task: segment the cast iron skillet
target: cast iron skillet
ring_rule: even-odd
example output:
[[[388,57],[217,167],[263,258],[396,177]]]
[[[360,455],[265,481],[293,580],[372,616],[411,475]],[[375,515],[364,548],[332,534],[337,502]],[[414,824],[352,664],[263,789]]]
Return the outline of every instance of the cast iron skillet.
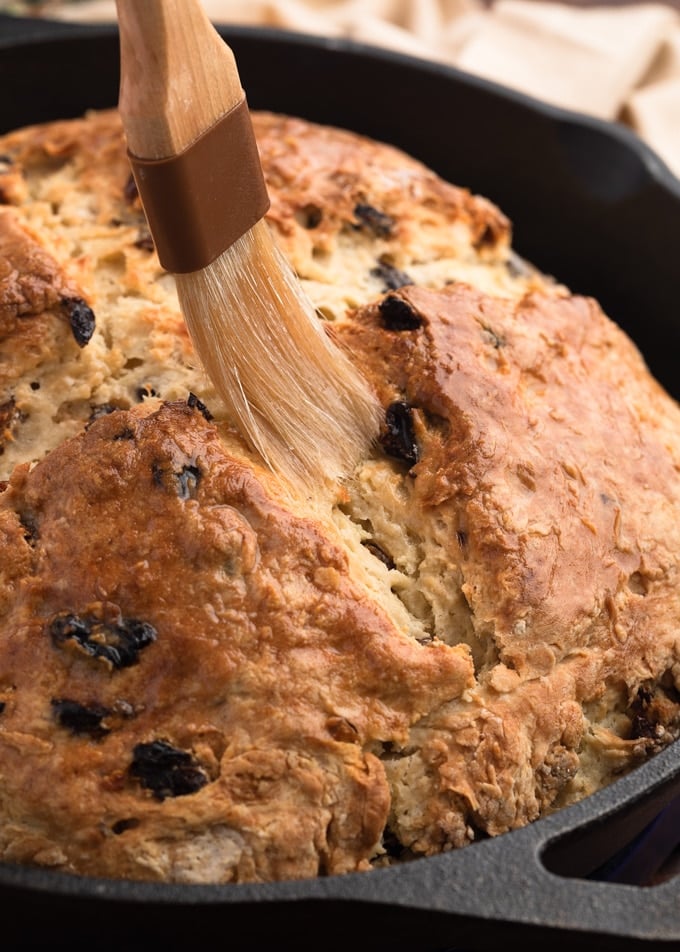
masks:
[[[3,947],[10,949],[30,948],[188,950],[209,942],[236,949],[393,950],[483,950],[517,940],[529,948],[680,949],[680,878],[652,887],[603,881],[614,847],[631,843],[676,806],[680,788],[680,741],[597,795],[519,830],[454,852],[385,870],[305,881],[229,886],[142,884],[68,876],[50,871],[0,865]],[[345,41],[315,39],[281,31],[223,27],[222,32],[234,50],[250,105],[344,126],[390,142],[421,159],[446,178],[492,198],[514,220],[517,251],[579,292],[597,296],[607,311],[637,341],[655,375],[677,399],[680,389],[674,366],[680,343],[678,252],[680,248],[680,183],[651,151],[626,129],[552,108],[449,68]],[[117,29],[0,18],[0,131],[116,104],[118,89]]]

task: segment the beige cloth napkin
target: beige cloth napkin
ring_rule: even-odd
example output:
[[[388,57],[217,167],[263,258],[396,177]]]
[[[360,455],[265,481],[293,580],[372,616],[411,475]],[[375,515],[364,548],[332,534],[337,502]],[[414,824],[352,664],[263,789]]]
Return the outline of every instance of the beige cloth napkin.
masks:
[[[618,120],[632,127],[656,152],[674,173],[680,177],[680,7],[677,0],[588,6],[530,0],[496,0],[490,4],[479,0],[203,0],[206,11],[215,22],[273,26],[325,36],[341,36],[450,64],[552,103],[609,120]],[[115,20],[115,0],[58,1],[44,4],[45,13],[65,20]]]

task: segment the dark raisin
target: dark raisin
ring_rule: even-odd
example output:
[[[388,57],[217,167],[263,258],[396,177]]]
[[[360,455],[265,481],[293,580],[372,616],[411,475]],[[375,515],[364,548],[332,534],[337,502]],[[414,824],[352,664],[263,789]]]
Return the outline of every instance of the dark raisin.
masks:
[[[51,703],[54,714],[59,724],[77,735],[84,734],[94,738],[101,738],[111,731],[101,723],[110,713],[108,709],[100,705],[91,705],[87,706],[69,699],[53,699]]]
[[[5,711],[6,707],[6,702],[2,701],[0,701],[0,714],[1,714]]]
[[[150,742],[137,744],[133,750],[133,758],[129,769],[132,776],[140,782],[141,786],[152,791],[155,797],[160,800],[170,797],[184,796],[196,792],[208,783],[208,776],[188,752],[174,747],[163,739]]]
[[[414,330],[421,326],[421,318],[408,302],[396,295],[388,295],[377,306],[382,319],[383,325],[387,330],[397,331]]]
[[[54,644],[58,647],[72,646],[81,651],[88,656],[112,665],[117,670],[137,663],[140,651],[154,642],[158,635],[153,625],[136,619],[122,618],[117,621],[105,621],[93,616],[81,616],[67,611],[53,617],[49,625],[49,632]]]
[[[203,402],[191,391],[187,399],[187,404],[190,408],[198,410],[208,422],[212,420],[213,416]]]
[[[395,564],[392,558],[379,546],[373,540],[366,540],[362,543],[368,551],[377,558],[390,570],[395,568]]]
[[[385,419],[385,425],[379,439],[382,446],[387,455],[404,461],[412,465],[418,462],[419,456],[419,450],[414,433],[412,408],[405,401],[396,401],[387,407]]]
[[[83,299],[74,297],[62,297],[60,304],[65,309],[70,324],[74,339],[79,346],[83,347],[88,343],[91,338],[95,328],[95,316],[92,310]]]
[[[631,717],[631,736],[636,739],[654,739],[658,732],[658,713],[654,705],[655,698],[653,692],[647,687],[643,685],[638,688],[637,694],[631,705],[630,713]]]
[[[654,720],[647,717],[644,714],[638,713],[633,716],[631,724],[631,737],[635,739],[654,739],[658,733],[658,724]]]
[[[158,397],[159,393],[153,386],[149,385],[145,385],[138,387],[135,393],[136,397],[140,402],[147,398],[152,397]]]
[[[132,204],[138,196],[138,190],[136,182],[132,173],[131,172],[126,182],[124,188],[124,199],[128,204]]]
[[[649,741],[653,743],[662,740],[667,734],[669,725],[677,720],[680,695],[673,687],[657,684],[652,687],[643,685],[639,687],[637,694],[630,707],[631,727],[631,737]]]
[[[134,246],[142,250],[153,252],[155,248],[155,244],[152,236],[150,232],[145,230],[140,230],[134,244]]]
[[[128,426],[126,426],[112,437],[113,441],[126,441],[135,439],[135,430]]]
[[[385,291],[396,290],[400,288],[414,283],[408,274],[385,262],[379,261],[375,267],[371,269],[370,275],[383,281]]]
[[[360,227],[365,227],[372,231],[376,236],[386,238],[390,236],[393,230],[395,222],[392,217],[376,209],[372,206],[364,203],[358,203],[354,209],[354,215],[358,219]]]
[[[41,386],[40,382],[36,381],[31,381],[30,386],[31,390],[35,391],[39,390]]]

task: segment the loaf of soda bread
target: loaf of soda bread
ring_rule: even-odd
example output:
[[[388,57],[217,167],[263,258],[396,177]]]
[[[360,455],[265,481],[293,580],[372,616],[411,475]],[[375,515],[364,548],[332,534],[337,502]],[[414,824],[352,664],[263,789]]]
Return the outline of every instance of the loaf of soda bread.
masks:
[[[315,498],[291,492],[247,449],[198,364],[178,307],[173,278],[160,268],[133,182],[115,110],[8,133],[0,145],[0,860],[104,877],[181,882],[258,882],[369,870],[454,849],[512,830],[601,789],[677,738],[680,731],[680,409],[650,374],[636,346],[597,305],[527,265],[512,250],[510,223],[491,202],[450,184],[396,149],[349,132],[267,112],[252,115],[271,200],[268,222],[330,333],[349,352],[377,393],[385,414],[380,439],[346,482]]]

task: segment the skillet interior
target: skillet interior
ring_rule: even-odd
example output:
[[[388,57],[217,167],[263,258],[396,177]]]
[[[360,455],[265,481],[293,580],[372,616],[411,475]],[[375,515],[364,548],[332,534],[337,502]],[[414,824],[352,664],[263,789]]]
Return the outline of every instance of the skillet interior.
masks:
[[[350,943],[372,949],[485,949],[514,937],[571,949],[575,940],[598,949],[625,948],[679,947],[678,881],[649,890],[582,880],[606,859],[612,843],[629,841],[680,791],[680,752],[677,744],[640,769],[586,801],[527,828],[465,850],[383,871],[308,882],[229,887],[186,887],[104,882],[26,869],[0,868],[0,895],[13,913],[4,935],[12,948],[67,947],[186,948],[208,929],[227,935],[246,930],[239,948],[347,948]],[[680,385],[674,370],[676,346],[680,343],[676,263],[680,237],[680,184],[628,130],[546,107],[450,69],[348,43],[245,28],[222,30],[234,50],[251,107],[281,111],[354,129],[404,148],[450,180],[490,197],[514,220],[516,250],[578,291],[593,294],[638,343],[655,375],[678,398]],[[119,80],[116,28],[78,28],[0,18],[0,84],[14,93],[0,99],[0,131],[115,104]]]

